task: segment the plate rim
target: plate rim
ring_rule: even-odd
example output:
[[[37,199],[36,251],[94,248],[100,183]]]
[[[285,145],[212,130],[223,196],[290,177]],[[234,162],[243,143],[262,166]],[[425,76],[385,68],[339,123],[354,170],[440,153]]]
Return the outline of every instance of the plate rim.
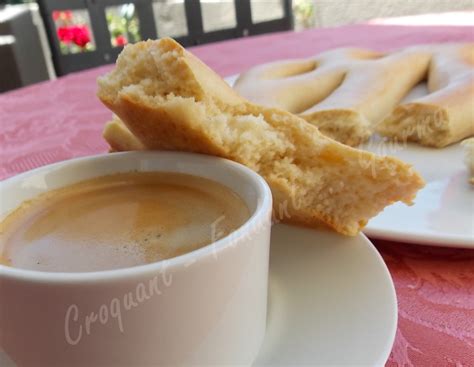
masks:
[[[361,231],[356,237],[360,237],[360,240],[365,242],[366,245],[373,254],[378,261],[383,265],[382,268],[390,287],[390,291],[392,298],[392,306],[394,309],[393,315],[393,319],[391,324],[390,337],[390,342],[386,345],[384,353],[381,353],[383,359],[378,361],[381,362],[374,365],[379,366],[383,366],[387,362],[389,358],[395,342],[396,334],[398,327],[398,299],[394,282],[391,274],[386,263],[381,254],[376,247],[368,237]]]
[[[389,241],[393,241],[415,245],[449,248],[470,249],[474,249],[474,239],[468,238],[468,236],[460,236],[445,234],[441,237],[432,237],[428,235],[413,233],[407,235],[399,231],[391,229],[383,229],[371,227],[369,223],[362,231],[368,237],[375,239]]]
[[[387,317],[391,318],[390,325],[386,330],[386,341],[382,350],[378,351],[377,356],[374,351],[374,358],[373,366],[383,366],[388,360],[393,348],[398,328],[398,300],[395,285],[393,279],[386,263],[381,254],[369,238],[362,232],[352,237],[344,236],[328,230],[313,228],[303,227],[295,225],[282,223],[279,223],[272,226],[272,230],[277,225],[286,230],[287,227],[312,231],[314,232],[315,239],[321,241],[320,234],[326,232],[332,235],[339,236],[342,238],[347,238],[353,241],[357,241],[363,244],[364,251],[371,260],[374,266],[380,266],[383,276],[383,282],[387,290],[390,294],[390,305],[389,303],[390,312],[387,312]],[[272,232],[270,252],[273,239],[273,232]],[[271,278],[271,271],[269,274],[269,281]],[[252,364],[253,367],[261,366]],[[372,303],[376,308],[376,303]],[[376,279],[381,280],[380,276]],[[270,266],[269,270],[271,270],[271,261]],[[269,304],[271,302],[269,296]],[[266,334],[265,339],[268,338]]]

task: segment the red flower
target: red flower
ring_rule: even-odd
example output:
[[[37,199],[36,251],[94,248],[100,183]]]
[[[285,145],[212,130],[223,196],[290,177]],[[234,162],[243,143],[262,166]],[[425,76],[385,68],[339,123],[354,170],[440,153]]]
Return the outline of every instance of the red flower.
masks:
[[[118,35],[115,39],[115,42],[116,46],[123,46],[127,44],[128,42],[127,38],[122,35]]]
[[[74,26],[70,28],[72,33],[73,33],[73,37],[72,39],[75,44],[81,47],[84,47],[91,41],[88,28],[84,25],[79,25],[81,26]]]
[[[71,10],[60,11],[56,10],[52,12],[52,16],[54,21],[60,20],[67,21],[72,20],[73,14]]]
[[[60,41],[66,43],[70,43],[73,39],[73,34],[71,30],[71,27],[66,27],[62,26],[64,27],[59,27],[57,30],[57,34]]]
[[[84,25],[76,25],[78,26],[63,27],[59,27],[57,31],[58,37],[60,41],[66,44],[72,42],[78,46],[83,48],[91,41],[88,28]]]
[[[72,20],[73,14],[71,10],[66,10],[63,12],[63,16],[65,20]]]

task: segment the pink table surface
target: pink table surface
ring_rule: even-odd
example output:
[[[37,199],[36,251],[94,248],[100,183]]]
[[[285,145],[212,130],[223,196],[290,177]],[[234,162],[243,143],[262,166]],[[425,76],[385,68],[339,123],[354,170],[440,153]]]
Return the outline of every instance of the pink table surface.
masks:
[[[387,263],[396,287],[399,309],[399,323],[394,346],[386,366],[474,366],[474,251],[428,247],[373,240]],[[112,115],[95,97],[97,76],[109,70],[112,66],[104,66],[0,95],[0,179],[40,166],[69,158],[107,152],[107,145],[101,138],[103,123]],[[238,73],[256,64],[283,58],[308,56],[330,48],[345,46],[360,46],[383,50],[393,49],[414,44],[474,40],[474,28],[455,26],[408,26],[359,25],[336,28],[315,29],[299,33],[287,32],[206,45],[193,48],[193,52],[223,76]]]

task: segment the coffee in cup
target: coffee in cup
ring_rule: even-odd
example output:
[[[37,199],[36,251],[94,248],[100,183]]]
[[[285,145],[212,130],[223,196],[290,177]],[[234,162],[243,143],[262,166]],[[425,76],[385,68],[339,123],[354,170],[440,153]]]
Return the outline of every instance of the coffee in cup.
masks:
[[[229,234],[249,219],[249,209],[241,198],[230,189],[215,181],[187,174],[164,172],[129,172],[115,174],[91,179],[45,193],[23,203],[0,222],[0,263],[11,267],[50,272],[87,272],[130,267],[154,262],[178,256],[205,246]]]

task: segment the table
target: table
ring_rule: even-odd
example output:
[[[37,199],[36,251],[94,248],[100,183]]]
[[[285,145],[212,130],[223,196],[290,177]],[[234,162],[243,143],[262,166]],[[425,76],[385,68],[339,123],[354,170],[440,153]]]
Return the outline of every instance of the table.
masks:
[[[386,366],[474,366],[474,250],[447,249],[398,243],[388,241],[372,240],[387,263],[395,284],[399,308],[399,323],[394,346]],[[95,97],[97,76],[109,71],[112,66],[104,66],[0,95],[0,180],[39,166],[70,158],[106,152],[108,147],[101,137],[103,123],[112,115]],[[196,47],[190,50],[223,76],[235,74],[257,64],[283,58],[308,56],[330,48],[345,46],[359,46],[387,50],[419,43],[427,43],[457,41],[474,41],[474,28],[463,26],[395,26],[366,24],[324,29],[314,29],[298,33],[288,32],[241,39]]]

